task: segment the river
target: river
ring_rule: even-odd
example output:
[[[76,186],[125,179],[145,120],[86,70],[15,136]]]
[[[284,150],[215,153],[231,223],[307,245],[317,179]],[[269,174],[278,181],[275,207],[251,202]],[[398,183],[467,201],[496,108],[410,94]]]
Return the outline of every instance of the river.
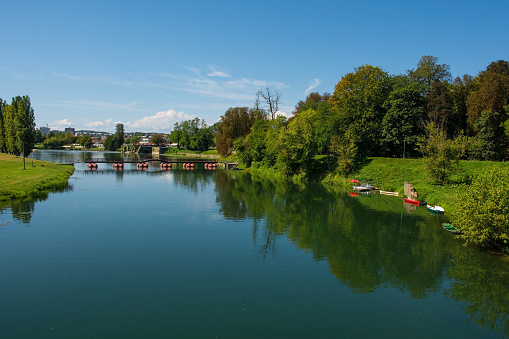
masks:
[[[77,163],[67,189],[36,201],[11,202],[0,206],[0,338],[366,338],[370,337],[411,338],[447,337],[452,338],[509,337],[509,264],[504,258],[464,246],[462,240],[439,227],[447,217],[430,215],[423,206],[416,208],[403,203],[402,198],[372,194],[352,195],[316,184],[298,186],[254,177],[243,171],[208,170],[199,165],[193,170],[174,168],[163,172],[155,162],[146,170],[138,170],[136,164],[128,165],[121,171],[112,170],[111,164],[102,164],[93,172],[82,163]],[[30,157],[47,161],[72,162],[91,156],[86,152],[37,150]],[[118,158],[121,154],[96,152],[93,157]]]

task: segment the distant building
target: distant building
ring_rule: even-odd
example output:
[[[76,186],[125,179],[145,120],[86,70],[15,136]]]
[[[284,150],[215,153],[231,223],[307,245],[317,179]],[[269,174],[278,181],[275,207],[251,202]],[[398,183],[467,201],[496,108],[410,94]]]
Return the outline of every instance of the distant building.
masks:
[[[70,128],[65,128],[64,134],[68,132],[73,136],[76,134],[75,129],[75,128],[68,127]]]
[[[46,136],[48,136],[48,135],[50,132],[50,128],[46,127],[40,127],[39,129],[41,133],[42,134]]]

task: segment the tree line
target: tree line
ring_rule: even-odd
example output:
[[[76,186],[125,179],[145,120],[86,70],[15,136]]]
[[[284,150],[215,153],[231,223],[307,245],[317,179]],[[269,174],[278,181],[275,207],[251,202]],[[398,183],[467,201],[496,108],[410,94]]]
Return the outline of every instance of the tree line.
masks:
[[[10,104],[0,98],[0,152],[12,154],[18,156],[22,154],[25,157],[29,155],[34,147],[35,139],[35,120],[34,111],[31,105],[29,96],[17,96],[12,99]]]
[[[238,107],[228,109],[218,124],[216,137],[218,152],[226,157],[234,148],[243,163],[249,166],[262,166],[273,168],[287,176],[307,176],[316,168],[316,155],[334,155],[334,165],[338,171],[347,173],[353,169],[355,159],[359,157],[434,157],[448,149],[449,160],[460,159],[491,160],[500,161],[509,160],[509,62],[502,60],[494,61],[475,77],[466,74],[461,77],[452,78],[449,65],[439,63],[438,57],[424,56],[419,61],[416,68],[399,75],[390,75],[380,67],[364,65],[343,76],[331,94],[310,93],[305,100],[299,101],[289,119],[265,113],[255,101],[255,108]],[[448,180],[440,177],[437,182]],[[435,168],[434,162],[428,167]]]

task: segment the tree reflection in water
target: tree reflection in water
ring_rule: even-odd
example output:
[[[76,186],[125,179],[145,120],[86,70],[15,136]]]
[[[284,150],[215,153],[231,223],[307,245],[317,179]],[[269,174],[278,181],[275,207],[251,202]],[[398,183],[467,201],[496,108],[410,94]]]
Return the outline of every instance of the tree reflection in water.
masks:
[[[491,255],[463,246],[461,241],[440,229],[441,219],[426,212],[425,208],[408,210],[401,198],[376,195],[352,197],[346,192],[330,190],[321,185],[313,184],[302,186],[272,181],[242,173],[231,176],[225,172],[218,172],[216,178],[216,195],[221,212],[227,219],[253,219],[253,241],[264,257],[277,251],[276,238],[285,236],[301,249],[312,252],[315,260],[327,260],[332,274],[343,284],[356,293],[371,293],[377,289],[391,287],[410,294],[411,298],[424,299],[428,294],[442,291],[445,280],[450,279],[455,281],[444,293],[456,301],[465,303],[465,311],[473,322],[498,330],[502,327],[508,336],[509,286],[509,270],[506,263]]]

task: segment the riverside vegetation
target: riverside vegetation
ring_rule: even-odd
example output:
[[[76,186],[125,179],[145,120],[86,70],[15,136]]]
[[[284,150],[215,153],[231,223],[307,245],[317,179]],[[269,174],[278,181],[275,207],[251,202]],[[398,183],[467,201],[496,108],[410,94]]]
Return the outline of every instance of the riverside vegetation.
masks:
[[[448,65],[438,63],[438,57],[423,56],[415,69],[401,75],[390,75],[381,68],[364,64],[341,78],[332,94],[309,93],[305,101],[298,102],[291,118],[276,117],[272,109],[280,95],[267,89],[260,92],[266,108],[257,99],[253,108],[229,108],[217,126],[216,145],[219,153],[225,157],[234,150],[243,166],[251,171],[299,181],[320,181],[330,184],[349,186],[349,179],[368,181],[385,190],[402,191],[404,181],[410,181],[421,195],[432,203],[443,205],[450,212],[456,227],[461,229],[467,241],[489,249],[508,252],[509,232],[509,192],[508,188],[509,172],[503,161],[509,161],[509,61],[499,60],[491,63],[477,76],[464,75],[453,80]]]
[[[290,119],[277,115],[281,93],[268,87],[257,92],[254,108],[240,107],[229,108],[215,125],[208,127],[198,119],[177,124],[170,136],[171,141],[193,150],[207,150],[211,144],[211,136],[214,132],[216,149],[223,158],[234,153],[243,167],[294,181],[320,181],[330,184],[346,184],[353,177],[359,180],[369,181],[385,190],[401,190],[404,181],[410,181],[423,197],[450,210],[455,226],[462,230],[466,240],[489,249],[509,252],[508,187],[509,172],[505,164],[492,161],[509,161],[509,62],[502,60],[494,61],[475,77],[466,74],[453,80],[447,64],[438,64],[438,58],[424,55],[415,68],[402,75],[390,75],[379,67],[364,65],[347,74],[337,83],[333,94],[310,93],[305,100],[298,102]],[[0,137],[0,148],[14,154],[19,154],[22,144],[20,134],[12,133],[12,119],[16,110],[24,112],[13,98],[13,104],[7,107],[3,125],[11,132],[3,134],[13,140],[3,144]],[[116,126],[119,143],[123,140],[123,126]],[[1,145],[16,146],[12,150]],[[411,157],[400,162],[397,158]]]

